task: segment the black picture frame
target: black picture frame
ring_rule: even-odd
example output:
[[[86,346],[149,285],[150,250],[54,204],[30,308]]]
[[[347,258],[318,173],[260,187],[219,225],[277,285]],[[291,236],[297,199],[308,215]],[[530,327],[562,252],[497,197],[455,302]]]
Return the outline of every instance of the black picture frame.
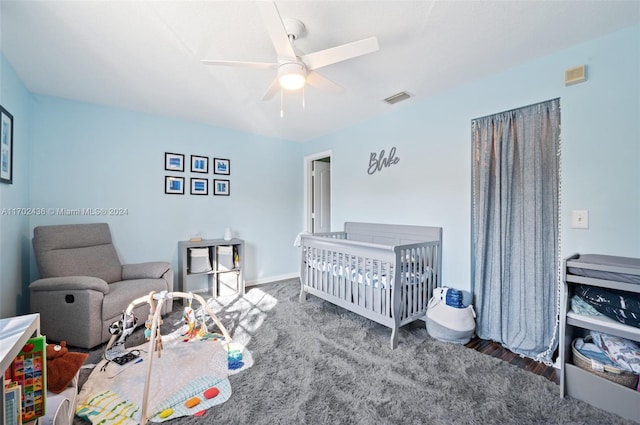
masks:
[[[209,158],[204,156],[195,155],[191,155],[191,172],[198,173],[208,174],[209,170]]]
[[[214,179],[213,182],[213,194],[216,196],[230,196],[230,180]]]
[[[185,155],[183,154],[173,153],[169,152],[165,152],[165,170],[169,171],[173,171],[184,172],[184,165]]]
[[[186,192],[184,188],[185,178],[184,177],[170,176],[165,176],[165,194],[178,194],[182,195]]]
[[[190,195],[208,195],[208,179],[198,178],[190,178]]]
[[[13,183],[13,115],[8,112],[4,107],[0,106],[0,182],[11,184]]]
[[[213,170],[214,174],[221,175],[230,175],[230,160],[228,159],[218,158],[214,158],[213,165]]]

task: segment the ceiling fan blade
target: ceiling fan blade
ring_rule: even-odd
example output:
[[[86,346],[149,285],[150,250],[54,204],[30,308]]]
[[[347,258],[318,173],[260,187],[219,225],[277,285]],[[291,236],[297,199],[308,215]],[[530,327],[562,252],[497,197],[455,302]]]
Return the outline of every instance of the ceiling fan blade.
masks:
[[[274,2],[258,1],[257,4],[264,23],[267,29],[279,59],[296,60],[296,56],[276,4]]]
[[[278,78],[275,78],[270,85],[266,92],[262,98],[263,101],[269,100],[281,89]]]
[[[205,65],[224,66],[246,67],[255,68],[277,68],[279,64],[275,63],[258,62],[238,61],[216,60],[201,60],[201,63]]]
[[[319,72],[312,71],[307,74],[306,81],[308,84],[321,89],[327,91],[334,93],[340,93],[344,92],[344,88],[318,73]]]
[[[365,39],[349,43],[301,56],[300,58],[308,70],[312,70],[353,58],[377,51],[379,50],[378,42],[376,36]]]

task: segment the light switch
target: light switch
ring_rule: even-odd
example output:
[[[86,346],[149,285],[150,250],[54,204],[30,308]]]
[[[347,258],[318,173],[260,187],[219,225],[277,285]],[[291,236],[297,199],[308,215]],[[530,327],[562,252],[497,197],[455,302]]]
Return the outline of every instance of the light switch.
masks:
[[[589,229],[589,223],[588,210],[573,210],[571,218],[571,227],[577,229]]]

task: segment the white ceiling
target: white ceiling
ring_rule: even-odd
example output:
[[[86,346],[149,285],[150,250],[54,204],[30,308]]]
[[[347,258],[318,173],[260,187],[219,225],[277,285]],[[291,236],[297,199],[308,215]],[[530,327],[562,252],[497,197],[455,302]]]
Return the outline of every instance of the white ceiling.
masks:
[[[203,66],[200,59],[244,60],[274,62],[275,52],[254,1],[0,1],[0,49],[31,92],[185,119],[286,140],[306,141],[374,117],[463,84],[640,22],[640,1],[276,1],[282,16],[302,20],[308,30],[295,44],[301,52],[308,53],[376,35],[380,51],[321,69],[319,73],[347,89],[339,95],[310,87],[305,90],[305,110],[300,92],[284,94],[284,118],[280,118],[280,96],[265,102],[260,100],[274,77],[276,70]],[[381,100],[404,89],[416,97],[391,107]]]

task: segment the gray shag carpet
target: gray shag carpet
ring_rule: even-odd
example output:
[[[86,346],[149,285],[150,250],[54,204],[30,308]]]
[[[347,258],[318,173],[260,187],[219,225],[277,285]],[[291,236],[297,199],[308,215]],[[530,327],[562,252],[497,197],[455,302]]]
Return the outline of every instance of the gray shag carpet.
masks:
[[[389,349],[390,329],[309,295],[305,304],[298,301],[300,282],[295,279],[250,287],[244,297],[219,299],[213,308],[236,341],[244,344],[253,356],[254,363],[252,367],[230,377],[233,394],[228,401],[207,411],[204,417],[185,417],[166,422],[170,425],[221,423],[228,424],[364,424],[629,424],[633,423],[577,400],[559,397],[559,387],[545,378],[460,345],[446,343],[430,339],[421,320],[400,330],[398,349]],[[163,335],[181,325],[182,304],[175,302],[173,312],[164,319]],[[142,328],[138,328],[127,340],[127,347],[144,343]],[[104,350],[104,345],[90,352],[88,363],[97,363]],[[82,369],[79,384],[85,383],[91,370]],[[76,416],[74,424],[85,423]]]

